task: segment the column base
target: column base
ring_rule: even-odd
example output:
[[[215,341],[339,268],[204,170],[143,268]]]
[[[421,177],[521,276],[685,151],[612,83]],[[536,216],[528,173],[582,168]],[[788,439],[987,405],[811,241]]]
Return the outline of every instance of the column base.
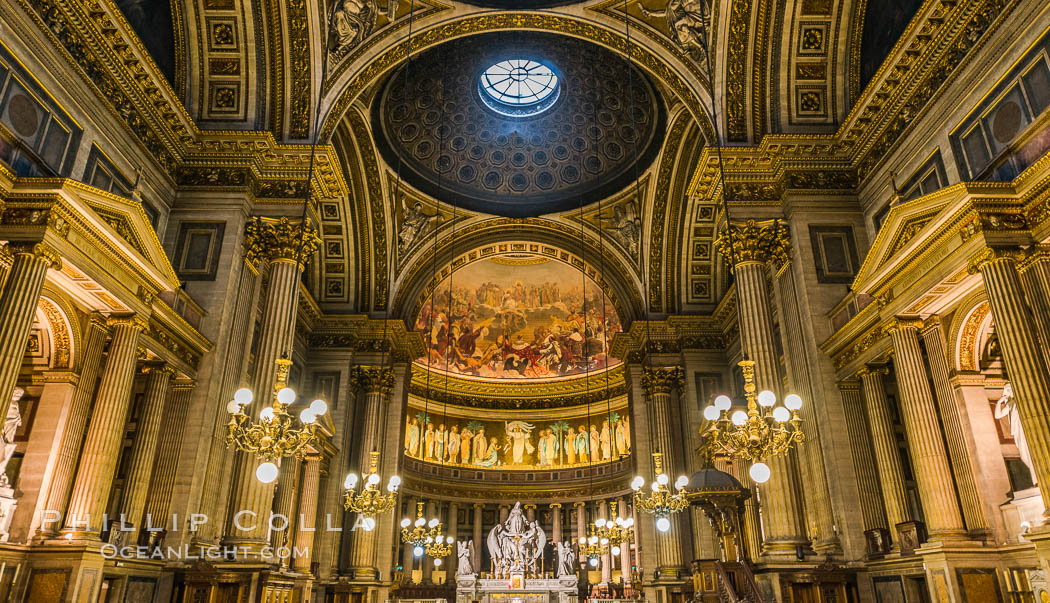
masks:
[[[922,522],[913,521],[899,523],[895,526],[897,538],[893,548],[897,548],[902,556],[909,556],[914,554],[915,550],[927,541],[927,536],[925,526]]]
[[[828,557],[841,556],[843,552],[841,547],[841,543],[837,537],[835,536],[813,543],[812,549],[818,554]]]
[[[811,556],[814,552],[809,541],[796,539],[789,540],[764,540],[761,544],[761,560],[780,561],[792,560],[799,561],[803,561],[807,556]]]
[[[867,559],[881,558],[890,552],[891,548],[891,543],[889,530],[885,528],[875,528],[864,532],[866,544]]]

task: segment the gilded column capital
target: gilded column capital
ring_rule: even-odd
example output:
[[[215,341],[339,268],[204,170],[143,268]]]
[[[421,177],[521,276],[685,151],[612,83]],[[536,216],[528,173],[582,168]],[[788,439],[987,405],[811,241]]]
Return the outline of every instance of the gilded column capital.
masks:
[[[146,331],[148,327],[148,321],[144,318],[137,314],[129,315],[111,315],[107,320],[107,327],[114,328],[121,326],[132,328],[141,331]]]
[[[684,370],[680,367],[659,367],[657,368],[646,368],[643,373],[642,378],[642,386],[648,395],[652,395],[656,393],[669,394],[673,391],[680,391],[684,388],[685,380]]]
[[[523,509],[528,510],[534,510],[538,507],[537,506],[536,504],[528,503],[523,505]]]
[[[859,381],[860,373],[859,370],[857,375],[858,379],[849,379],[840,381],[836,384],[840,392],[859,391],[861,382]],[[862,372],[867,369],[861,369]]]
[[[12,256],[25,255],[30,255],[43,260],[48,263],[49,267],[58,270],[62,267],[61,255],[51,246],[41,241],[11,241],[7,246]]]
[[[771,220],[759,222],[749,220],[742,224],[730,224],[727,230],[720,233],[715,242],[716,247],[720,254],[729,260],[732,266],[750,263],[772,263],[777,270],[789,261],[791,245],[787,227],[781,221]],[[732,238],[730,245],[730,234]]]
[[[586,506],[586,503],[582,501],[577,501],[573,503],[573,507],[578,508],[582,508]]]
[[[482,503],[473,503],[473,505],[472,505],[474,509],[480,509],[484,508],[485,505]]]
[[[1015,265],[1023,261],[1026,255],[1025,251],[1019,248],[1013,248],[985,247],[973,256],[968,263],[968,274],[977,274],[986,266],[993,263],[1004,262],[1010,263]]]
[[[859,369],[856,374],[858,378],[864,379],[866,377],[872,377],[877,378],[883,376],[888,375],[889,371],[887,366],[883,365],[881,366],[866,366]]]
[[[1050,245],[1035,245],[1026,250],[1025,256],[1018,264],[1018,269],[1023,272],[1027,270],[1040,261],[1050,261]]]
[[[315,229],[308,224],[304,225],[300,222],[293,222],[285,217],[278,219],[258,218],[253,221],[257,223],[258,234],[251,243],[259,246],[258,254],[272,262],[281,261],[294,262],[298,261],[300,267],[304,266],[309,258],[316,252],[320,244],[320,240]]]
[[[548,506],[552,509],[558,509],[562,508],[562,504],[557,502],[553,502]]]
[[[170,378],[174,377],[176,373],[176,370],[168,364],[161,362],[155,363],[147,363],[142,366],[141,371],[144,374],[155,374],[166,375]]]
[[[260,219],[251,219],[246,222],[244,230],[244,238],[242,241],[242,249],[244,262],[253,268],[257,268],[259,264],[264,258],[262,224]]]
[[[884,327],[885,332],[891,335],[906,329],[914,329],[917,331],[922,330],[924,326],[924,321],[918,318],[906,317],[894,317]]]
[[[392,391],[395,378],[393,369],[376,366],[358,365],[351,368],[350,375],[350,385],[355,389],[364,391],[370,393],[377,393],[388,394]]]

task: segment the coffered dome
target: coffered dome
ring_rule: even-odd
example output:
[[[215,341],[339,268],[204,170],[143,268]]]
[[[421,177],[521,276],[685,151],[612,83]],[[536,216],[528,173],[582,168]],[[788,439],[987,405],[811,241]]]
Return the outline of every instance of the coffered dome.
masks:
[[[651,81],[618,54],[583,40],[539,32],[500,32],[457,39],[425,52],[389,76],[373,107],[374,130],[387,162],[415,187],[444,201],[477,211],[515,217],[532,216],[575,208],[621,190],[652,161],[664,134],[664,106]]]

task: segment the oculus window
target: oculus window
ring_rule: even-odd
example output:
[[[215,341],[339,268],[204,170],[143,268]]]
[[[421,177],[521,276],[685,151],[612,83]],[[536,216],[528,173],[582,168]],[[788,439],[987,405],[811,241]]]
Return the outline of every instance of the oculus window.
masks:
[[[536,115],[551,107],[558,98],[559,86],[559,77],[552,67],[536,60],[520,58],[500,61],[486,68],[482,73],[479,80],[479,90],[481,98],[489,108],[503,115],[521,117]]]

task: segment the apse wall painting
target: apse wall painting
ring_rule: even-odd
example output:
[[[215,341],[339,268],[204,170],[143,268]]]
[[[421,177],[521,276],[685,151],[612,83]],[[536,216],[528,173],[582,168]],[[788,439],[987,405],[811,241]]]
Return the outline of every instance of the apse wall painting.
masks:
[[[609,462],[631,454],[630,424],[625,408],[554,421],[511,419],[501,421],[470,419],[442,415],[432,411],[410,408],[406,419],[404,449],[406,455],[423,461],[480,468],[519,469],[536,469],[581,466]]]
[[[520,254],[479,260],[455,271],[435,288],[435,292],[424,304],[415,322],[415,329],[425,335],[429,356],[417,361],[434,369],[471,377],[505,379],[550,379],[598,371],[620,362],[607,353],[612,336],[621,330],[619,316],[599,287],[579,271],[560,261],[533,254]]]

